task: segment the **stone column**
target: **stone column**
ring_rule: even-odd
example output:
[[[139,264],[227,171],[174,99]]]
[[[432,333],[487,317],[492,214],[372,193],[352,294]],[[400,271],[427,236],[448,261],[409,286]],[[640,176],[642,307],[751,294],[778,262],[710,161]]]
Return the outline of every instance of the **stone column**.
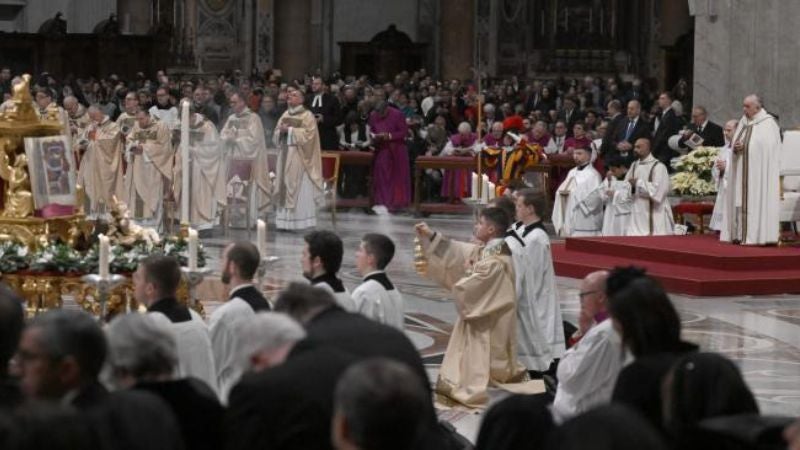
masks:
[[[300,77],[309,69],[312,61],[310,55],[312,46],[311,37],[311,0],[275,0],[275,30],[274,34],[275,40],[275,67],[282,70],[285,79],[289,80]]]
[[[470,69],[474,63],[474,24],[475,0],[440,0],[440,22],[438,27],[440,47],[439,53],[441,57],[440,64],[442,78],[446,79],[459,78],[457,79],[471,78],[472,74]]]
[[[760,95],[768,111],[779,115],[781,128],[795,128],[800,120],[800,90],[796,88],[800,63],[796,57],[800,50],[800,31],[795,22],[800,12],[800,3],[777,0],[692,0],[689,4],[691,13],[695,16],[695,34],[693,95],[695,104],[706,106],[713,121],[722,124],[727,120],[742,117],[741,104],[744,96],[751,93]]]
[[[122,32],[139,35],[147,34],[151,26],[151,21],[152,7],[151,2],[136,0],[117,0],[117,11],[119,24]],[[129,29],[125,28],[129,23]]]

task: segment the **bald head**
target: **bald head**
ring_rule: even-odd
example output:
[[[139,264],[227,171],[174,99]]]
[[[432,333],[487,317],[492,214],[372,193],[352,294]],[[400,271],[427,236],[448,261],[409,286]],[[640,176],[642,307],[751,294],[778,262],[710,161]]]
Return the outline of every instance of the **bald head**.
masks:
[[[732,119],[727,121],[724,125],[723,130],[724,136],[727,142],[732,142],[734,133],[738,124],[738,120]]]
[[[605,312],[607,307],[606,286],[606,282],[609,275],[609,271],[597,271],[589,274],[581,281],[579,297],[582,314],[588,317],[595,317],[600,313]]]
[[[634,145],[634,152],[640,159],[644,160],[651,152],[651,143],[649,139],[645,138],[637,139]]]

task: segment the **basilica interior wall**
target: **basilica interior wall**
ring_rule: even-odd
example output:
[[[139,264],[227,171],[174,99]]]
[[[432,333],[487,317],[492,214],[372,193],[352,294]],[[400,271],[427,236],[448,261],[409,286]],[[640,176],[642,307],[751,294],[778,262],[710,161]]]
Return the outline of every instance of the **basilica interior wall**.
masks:
[[[708,108],[713,119],[720,123],[742,115],[741,104],[744,96],[753,93],[760,95],[768,111],[779,115],[781,128],[794,128],[800,124],[800,92],[797,88],[800,70],[800,31],[795,22],[800,13],[800,2],[788,2],[781,0],[693,0],[688,3],[695,18],[694,98],[696,104],[702,104]]]

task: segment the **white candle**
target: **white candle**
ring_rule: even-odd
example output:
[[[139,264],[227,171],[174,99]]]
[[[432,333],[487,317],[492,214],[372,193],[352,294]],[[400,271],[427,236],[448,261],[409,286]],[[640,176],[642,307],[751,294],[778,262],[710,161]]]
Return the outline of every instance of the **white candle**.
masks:
[[[110,242],[108,237],[102,234],[98,235],[99,247],[99,262],[98,273],[101,279],[109,279],[109,269],[110,247]]]
[[[267,233],[266,224],[263,220],[259,219],[257,221],[257,245],[259,253],[262,258],[266,256],[266,242],[267,238],[266,233]]]
[[[198,266],[198,234],[195,229],[189,228],[188,233],[188,248],[189,256],[188,254],[189,266],[189,270],[196,270]]]
[[[488,184],[489,190],[489,194],[488,198],[490,201],[494,199],[495,199],[496,195],[495,189],[496,187],[495,183],[489,182]]]
[[[482,202],[486,203],[489,199],[489,183],[488,176],[484,174],[482,177]]]
[[[479,177],[477,173],[473,172],[471,175],[471,199],[476,200],[478,199],[478,189]]]
[[[189,100],[184,99],[182,102],[181,119],[181,134],[180,139],[182,164],[181,168],[182,172],[181,197],[181,224],[189,224],[189,183],[190,179],[189,142],[189,114],[190,105]]]

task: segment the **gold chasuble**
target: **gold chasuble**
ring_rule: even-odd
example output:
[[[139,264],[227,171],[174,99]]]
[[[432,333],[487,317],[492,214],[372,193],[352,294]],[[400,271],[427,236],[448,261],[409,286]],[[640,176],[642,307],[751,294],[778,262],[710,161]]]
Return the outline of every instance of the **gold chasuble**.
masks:
[[[90,203],[90,213],[97,213],[100,209],[100,205],[110,206],[112,197],[123,198],[123,183],[122,160],[123,146],[118,125],[106,116],[100,125],[93,124],[89,126],[87,135],[88,147],[81,162],[77,183],[83,186]]]
[[[436,393],[456,403],[472,408],[483,408],[489,403],[488,387],[497,387],[517,393],[537,393],[545,391],[542,381],[530,381],[525,368],[517,361],[516,329],[517,323],[514,272],[511,253],[503,239],[494,239],[484,246],[454,241],[437,234],[424,251],[428,260],[427,276],[451,291],[458,314],[444,357],[436,384]]]
[[[125,188],[127,196],[127,204],[135,219],[147,219],[158,218],[163,202],[165,186],[171,187],[173,176],[174,153],[171,143],[171,130],[162,122],[156,122],[151,120],[151,124],[144,129],[136,122],[129,136],[129,141],[143,150],[141,154],[130,154],[130,160],[125,178]]]
[[[304,173],[307,174],[316,191],[315,200],[320,202],[324,181],[322,175],[321,151],[320,142],[316,119],[312,113],[300,105],[296,108],[287,110],[278,121],[273,136],[276,145],[283,149],[279,157],[278,167],[276,171],[278,181],[276,188],[278,207],[290,210],[295,209]],[[286,123],[290,128],[288,135],[282,136],[279,128],[281,123]]]

